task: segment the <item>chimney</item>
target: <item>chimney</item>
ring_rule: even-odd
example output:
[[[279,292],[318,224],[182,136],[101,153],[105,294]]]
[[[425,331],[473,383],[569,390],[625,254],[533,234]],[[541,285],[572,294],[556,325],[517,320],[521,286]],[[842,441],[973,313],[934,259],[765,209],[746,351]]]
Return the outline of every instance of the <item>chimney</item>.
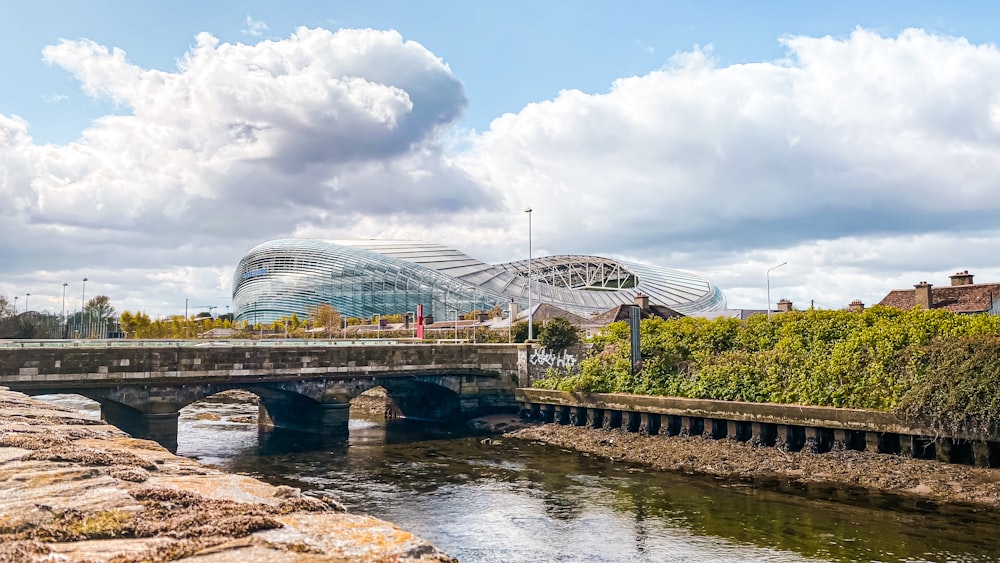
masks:
[[[967,269],[966,271],[959,272],[953,275],[949,276],[951,280],[951,285],[954,286],[973,285],[973,279],[974,275],[969,273]]]
[[[649,297],[640,292],[636,294],[634,300],[634,304],[644,311],[649,310]]]
[[[847,309],[852,312],[860,312],[864,311],[865,306],[861,300],[856,299],[850,303]]]
[[[915,285],[915,306],[925,309],[930,309],[933,303],[932,298],[932,284],[922,281]]]
[[[516,302],[512,299],[509,303],[509,323],[512,324],[514,323],[518,314],[518,307]]]
[[[777,312],[784,313],[791,312],[793,308],[793,302],[783,298],[778,301],[777,306]]]

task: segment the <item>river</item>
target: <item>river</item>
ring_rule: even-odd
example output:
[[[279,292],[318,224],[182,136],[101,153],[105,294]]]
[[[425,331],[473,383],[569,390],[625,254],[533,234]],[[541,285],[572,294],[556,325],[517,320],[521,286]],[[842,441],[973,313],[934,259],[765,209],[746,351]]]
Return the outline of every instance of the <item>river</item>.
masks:
[[[256,405],[203,401],[182,409],[177,453],[234,472],[336,498],[351,511],[389,520],[429,541],[464,562],[668,562],[751,561],[770,562],[821,561],[1000,561],[1000,518],[989,510],[937,509],[911,500],[833,490],[776,490],[677,474],[649,471],[642,467],[600,460],[547,445],[478,436],[427,424],[402,421],[386,425],[352,418],[349,441],[318,446],[307,439],[278,432],[259,434],[255,421]],[[97,404],[70,394],[43,398],[99,416]]]

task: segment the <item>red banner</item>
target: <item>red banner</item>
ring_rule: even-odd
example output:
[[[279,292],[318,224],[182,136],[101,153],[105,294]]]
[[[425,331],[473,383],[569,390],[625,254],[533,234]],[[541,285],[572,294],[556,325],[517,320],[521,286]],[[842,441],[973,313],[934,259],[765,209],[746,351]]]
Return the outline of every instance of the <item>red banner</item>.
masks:
[[[424,338],[423,306],[418,304],[416,312],[416,337],[420,339]]]

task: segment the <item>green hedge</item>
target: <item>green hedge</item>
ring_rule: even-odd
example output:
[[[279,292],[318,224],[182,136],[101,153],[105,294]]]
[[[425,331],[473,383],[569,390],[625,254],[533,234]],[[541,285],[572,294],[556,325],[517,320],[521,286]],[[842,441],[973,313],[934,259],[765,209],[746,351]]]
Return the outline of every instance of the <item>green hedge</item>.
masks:
[[[633,377],[630,372],[628,326],[617,322],[593,339],[593,353],[581,361],[579,373],[563,376],[552,370],[535,386],[570,391],[609,392],[745,401],[894,410],[911,417],[930,417],[956,425],[984,428],[1000,418],[1000,317],[989,315],[960,315],[939,310],[929,311],[875,307],[859,312],[814,310],[752,317],[747,320],[689,318],[641,321],[642,369]]]

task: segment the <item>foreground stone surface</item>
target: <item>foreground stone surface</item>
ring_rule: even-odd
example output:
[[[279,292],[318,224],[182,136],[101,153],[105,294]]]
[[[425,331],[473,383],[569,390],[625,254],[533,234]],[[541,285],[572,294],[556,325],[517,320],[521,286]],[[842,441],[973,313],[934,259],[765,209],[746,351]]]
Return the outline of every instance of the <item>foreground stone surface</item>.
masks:
[[[965,466],[891,455],[846,450],[817,454],[805,451],[788,452],[776,447],[756,447],[750,443],[725,439],[715,440],[702,437],[666,436],[645,436],[637,433],[553,424],[543,424],[508,433],[508,437],[542,442],[595,455],[606,459],[647,465],[655,469],[713,476],[751,482],[775,482],[809,485],[825,485],[909,496],[941,505],[967,505],[994,509],[1000,507],[1000,470]]]
[[[442,562],[456,561],[426,542],[384,521],[346,513],[336,501],[303,495],[295,488],[271,486],[252,478],[224,473],[172,454],[154,442],[133,439],[117,429],[72,411],[35,401],[0,386],[0,561],[164,561],[180,559],[207,562],[359,561]]]

